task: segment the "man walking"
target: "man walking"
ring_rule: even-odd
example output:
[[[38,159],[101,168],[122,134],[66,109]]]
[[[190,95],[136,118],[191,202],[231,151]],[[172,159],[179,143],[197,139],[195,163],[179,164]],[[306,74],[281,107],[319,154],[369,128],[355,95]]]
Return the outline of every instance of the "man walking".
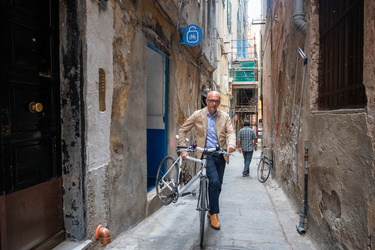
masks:
[[[236,136],[232,126],[230,118],[228,114],[218,109],[220,102],[220,92],[212,91],[208,93],[206,101],[207,107],[196,111],[189,117],[181,127],[179,131],[179,145],[185,145],[186,133],[190,131],[194,126],[195,130],[195,138],[198,147],[207,148],[215,148],[217,144],[222,148],[227,148],[227,155],[224,156],[215,152],[207,153],[207,174],[209,181],[209,188],[208,186],[210,211],[208,215],[209,216],[212,228],[219,230],[220,226],[218,215],[220,211],[219,206],[219,198],[223,181],[223,178],[226,162],[229,163],[229,154],[235,150]],[[188,152],[182,152],[181,155],[184,159],[188,156]]]
[[[239,131],[237,139],[237,145],[238,151],[243,153],[244,161],[243,177],[248,177],[250,169],[249,169],[253,154],[253,150],[257,151],[257,138],[255,133],[254,130],[249,127],[250,125],[250,121],[245,119],[244,123],[244,127]]]

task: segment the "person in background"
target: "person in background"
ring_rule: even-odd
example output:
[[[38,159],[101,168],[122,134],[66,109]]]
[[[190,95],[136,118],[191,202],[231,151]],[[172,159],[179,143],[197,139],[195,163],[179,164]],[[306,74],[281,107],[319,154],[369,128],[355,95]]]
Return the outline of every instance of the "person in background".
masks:
[[[236,137],[229,115],[225,112],[217,109],[220,103],[220,93],[216,91],[212,91],[208,93],[206,101],[207,107],[196,111],[186,120],[179,130],[179,145],[185,145],[186,134],[194,127],[195,129],[195,138],[198,147],[207,148],[215,148],[217,144],[222,148],[227,148],[227,154],[224,156],[215,152],[210,153],[206,153],[207,157],[207,174],[209,181],[208,194],[209,192],[209,204],[210,206],[208,216],[210,220],[211,227],[214,229],[219,230],[220,226],[218,215],[220,211],[219,204],[219,198],[222,186],[224,173],[226,162],[229,163],[229,154],[235,150]],[[188,152],[182,152],[181,155],[184,159],[188,156]]]
[[[255,133],[253,129],[250,128],[250,121],[245,119],[244,123],[244,127],[239,131],[237,139],[237,147],[239,152],[243,154],[244,160],[244,168],[242,173],[243,177],[248,177],[250,174],[250,165],[252,158],[254,149],[256,152],[257,148],[257,138]]]

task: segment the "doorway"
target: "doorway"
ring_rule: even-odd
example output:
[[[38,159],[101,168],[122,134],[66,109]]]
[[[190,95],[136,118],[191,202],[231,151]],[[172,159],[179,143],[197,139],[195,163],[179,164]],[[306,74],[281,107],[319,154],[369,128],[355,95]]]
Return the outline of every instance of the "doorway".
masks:
[[[60,87],[59,70],[59,32],[58,1],[48,0],[5,0],[0,2],[1,18],[1,30],[2,38],[0,42],[1,54],[0,80],[1,140],[0,203],[0,237],[1,249],[29,249],[37,247],[52,248],[65,239],[65,233],[63,223],[62,196],[60,130],[60,102],[59,91]]]
[[[149,42],[147,45],[147,62],[146,66],[147,76],[147,97],[146,95],[147,103],[147,190],[150,191],[155,185],[155,180],[159,163],[165,157],[167,150],[167,134],[168,114],[167,110],[168,104],[168,80],[168,57]]]

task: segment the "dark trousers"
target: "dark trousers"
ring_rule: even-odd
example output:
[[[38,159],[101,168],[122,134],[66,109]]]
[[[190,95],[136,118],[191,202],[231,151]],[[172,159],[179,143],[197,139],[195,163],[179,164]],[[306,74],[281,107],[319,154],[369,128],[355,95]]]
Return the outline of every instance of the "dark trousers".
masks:
[[[243,151],[242,154],[243,152],[244,162],[244,168],[242,174],[249,174],[250,169],[249,169],[253,154],[253,151]]]
[[[209,193],[209,197],[210,213],[213,214],[217,214],[220,212],[219,205],[219,198],[223,181],[224,172],[226,163],[224,158],[223,155],[216,153],[211,153],[207,154],[207,174],[209,181],[209,188],[208,186]]]

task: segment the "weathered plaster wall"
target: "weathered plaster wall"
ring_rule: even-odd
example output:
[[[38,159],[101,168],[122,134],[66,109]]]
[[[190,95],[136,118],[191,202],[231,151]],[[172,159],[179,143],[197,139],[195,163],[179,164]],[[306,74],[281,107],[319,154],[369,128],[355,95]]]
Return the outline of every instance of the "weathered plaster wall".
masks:
[[[86,233],[85,209],[86,205],[84,180],[85,162],[83,155],[84,153],[84,135],[85,125],[82,119],[84,111],[84,106],[82,97],[83,93],[83,84],[81,80],[83,76],[82,45],[82,28],[83,20],[79,17],[85,12],[84,3],[75,1],[60,1],[60,63],[61,95],[61,121],[62,169],[63,189],[64,211],[64,226],[67,233],[67,238],[71,240],[81,240],[85,239]]]
[[[313,112],[318,109],[316,105],[317,87],[317,78],[318,72],[316,67],[311,70],[311,92],[310,107],[311,111],[310,136],[311,144],[315,145],[315,152],[312,156],[310,174],[314,179],[313,184],[309,189],[313,190],[311,205],[311,224],[316,223],[314,233],[316,237],[321,237],[319,230],[326,230],[330,232],[329,236],[324,237],[321,244],[325,246],[336,245],[335,247],[363,249],[370,245],[374,246],[374,223],[370,220],[375,216],[371,205],[375,188],[372,170],[374,166],[374,134],[373,125],[367,121],[373,117],[373,92],[374,78],[372,74],[365,69],[373,68],[374,54],[365,52],[373,49],[373,45],[367,37],[374,28],[374,19],[373,15],[374,5],[373,1],[365,1],[364,27],[365,31],[364,56],[364,75],[363,82],[365,86],[368,99],[367,107],[362,110],[350,110],[342,112]],[[314,27],[317,27],[318,21],[317,11],[311,10]],[[318,43],[310,40],[312,51],[318,51]],[[318,29],[312,28],[310,33],[316,38],[315,33]],[[319,59],[317,53],[311,53],[315,58]]]
[[[319,239],[323,247],[344,247],[354,249],[364,249],[367,244],[367,205],[368,195],[374,188],[371,173],[373,155],[371,147],[371,139],[367,136],[366,113],[353,114],[315,113],[311,118],[311,134],[310,138],[311,146],[309,181],[309,226],[315,238]],[[321,233],[325,231],[330,232],[329,236]]]
[[[203,86],[211,89],[212,73],[215,68],[217,48],[209,41],[194,47],[179,44],[181,40],[180,28],[192,23],[202,26],[206,32],[212,24],[207,18],[215,14],[214,8],[207,11],[210,5],[206,1],[152,0],[115,0],[105,1],[88,0],[84,1],[60,1],[61,71],[62,135],[65,226],[69,240],[93,239],[93,245],[99,244],[94,235],[96,227],[101,224],[110,229],[113,238],[125,230],[139,222],[150,213],[146,188],[147,182],[146,132],[147,128],[146,53],[148,41],[169,57],[169,88],[168,127],[169,153],[175,154],[175,136],[180,126],[192,112],[201,107],[201,91]],[[99,68],[103,69],[106,75],[106,108],[103,112],[99,110]],[[211,30],[211,35],[216,34]]]
[[[375,7],[375,1],[365,1],[364,14],[364,35],[364,85],[366,86],[367,104],[367,116],[365,117],[367,125],[367,130],[366,132],[371,141],[370,147],[374,156],[375,152],[375,62],[375,51],[374,47],[375,33],[375,17],[374,13]],[[369,175],[371,186],[370,190],[366,191],[367,203],[367,220],[368,240],[368,244],[373,250],[375,247],[375,190],[374,186],[375,168],[375,157],[372,157],[370,165],[371,167],[371,171]]]
[[[111,122],[111,112],[113,88],[113,51],[108,49],[108,45],[112,45],[114,32],[113,26],[114,20],[112,3],[108,2],[106,10],[101,9],[96,1],[87,1],[87,7],[85,41],[84,60],[88,63],[84,71],[86,80],[85,91],[86,114],[88,118],[86,122],[87,163],[89,171],[106,164],[110,161],[109,146],[109,132],[108,128]],[[99,68],[103,69],[105,73],[106,87],[106,96],[105,94],[106,108],[103,112],[99,110]]]
[[[107,48],[112,45],[113,35],[113,19],[112,8],[100,9],[96,1],[77,2],[70,1],[60,3],[61,73],[62,130],[64,205],[65,228],[67,232],[67,237],[71,240],[83,240],[88,236],[92,236],[98,224],[107,224],[109,212],[108,199],[108,180],[107,167],[110,162],[109,139],[109,129],[111,121],[111,114],[113,83],[112,51]],[[99,111],[99,73],[99,68],[103,68],[106,73],[106,108],[104,112]]]
[[[200,23],[201,13],[197,2],[185,3],[180,9],[177,3],[181,1],[137,1],[123,0],[121,1],[112,1],[114,17],[113,60],[114,68],[114,91],[113,98],[110,148],[111,152],[111,162],[108,168],[109,219],[108,223],[114,237],[125,230],[137,223],[152,211],[148,211],[146,185],[147,164],[146,151],[147,108],[146,91],[146,51],[148,42],[167,55],[169,59],[169,89],[168,126],[169,150],[172,155],[175,151],[175,135],[182,122],[199,106],[201,79],[209,75],[202,68],[199,59],[202,54],[201,46],[190,48],[180,45],[180,35],[178,27],[184,26],[188,23]]]
[[[231,48],[230,44],[231,40],[231,34],[228,27],[228,18],[227,11],[228,7],[225,2],[219,1],[217,4],[216,23],[217,21],[216,43],[218,44],[217,49],[218,61],[217,68],[213,74],[213,78],[216,83],[220,88],[221,98],[221,102],[219,108],[220,109],[226,112],[229,112],[229,78],[229,61],[233,55],[229,54]]]
[[[86,210],[87,218],[87,235],[92,235],[99,224],[107,226],[109,218],[109,211],[110,207],[109,200],[109,188],[108,169],[110,165],[110,131],[111,121],[113,85],[114,81],[113,74],[113,50],[110,49],[113,42],[114,30],[113,26],[114,19],[112,3],[110,2],[99,5],[97,1],[86,1],[86,14],[84,18],[85,25],[84,48],[83,58],[85,62],[84,73],[84,91],[85,113],[86,117],[85,122],[85,126],[86,130],[85,134],[86,148],[85,153],[87,170],[86,173],[86,192],[87,206]],[[99,110],[99,69],[103,69],[105,73],[105,111]]]
[[[146,158],[146,121],[147,117],[145,96],[146,90],[146,78],[145,59],[146,45],[147,41],[142,32],[142,18],[145,14],[142,7],[130,1],[122,1],[123,5],[117,2],[114,3],[114,28],[115,32],[113,45],[114,53],[113,61],[114,65],[114,89],[112,113],[111,136],[111,143],[110,147],[112,156],[112,160],[109,170],[109,178],[110,182],[109,189],[110,196],[109,200],[110,210],[110,217],[109,226],[114,236],[133,225],[144,217],[146,213],[146,173],[147,169]]]
[[[364,109],[318,112],[317,99],[319,48],[318,1],[304,1],[307,24],[306,37],[295,30],[293,22],[293,1],[274,1],[267,17],[267,23],[263,49],[265,53],[263,73],[264,88],[263,92],[264,136],[265,145],[274,144],[276,179],[288,194],[295,205],[296,212],[299,212],[304,192],[304,144],[306,140],[309,145],[309,169],[307,233],[313,237],[318,245],[324,249],[364,249],[370,244],[374,247],[374,168],[374,60],[373,44],[371,42],[374,30],[374,1],[365,0],[364,82],[369,103]],[[301,56],[297,65],[297,51],[299,47],[308,55],[308,65],[304,68]],[[306,80],[303,81],[303,70],[306,69]]]

